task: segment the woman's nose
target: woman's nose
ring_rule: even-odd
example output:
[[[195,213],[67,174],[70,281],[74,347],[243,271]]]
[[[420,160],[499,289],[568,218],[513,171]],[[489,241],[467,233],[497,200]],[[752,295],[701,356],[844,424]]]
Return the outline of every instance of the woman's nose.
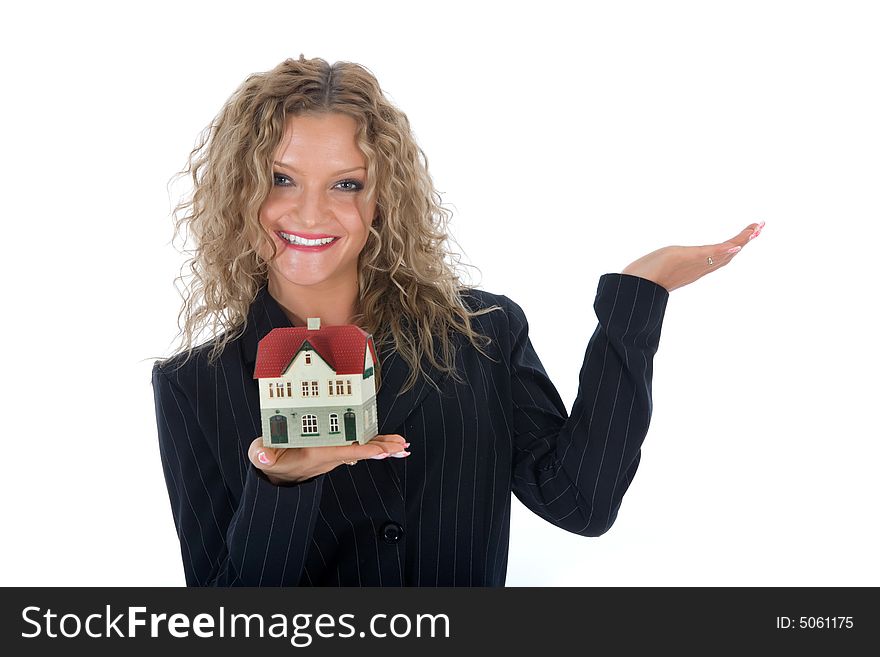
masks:
[[[304,227],[311,226],[318,226],[326,223],[331,213],[329,201],[324,193],[320,190],[304,190],[300,195],[299,200],[294,209],[294,213],[296,214],[299,221]]]
[[[302,221],[310,223],[320,223],[325,219],[328,213],[328,203],[324,194],[319,190],[306,190],[302,193],[298,207],[299,214]]]

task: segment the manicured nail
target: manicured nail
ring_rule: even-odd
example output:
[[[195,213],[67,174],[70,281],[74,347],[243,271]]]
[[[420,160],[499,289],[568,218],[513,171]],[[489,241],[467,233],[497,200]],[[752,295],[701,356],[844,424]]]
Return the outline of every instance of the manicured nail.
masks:
[[[737,246],[728,250],[726,253],[731,254],[736,253],[742,249],[742,247],[741,246]]]
[[[390,455],[396,458],[402,458],[407,456],[410,455],[410,452],[405,450]]]
[[[257,457],[258,455],[258,460],[263,464],[270,464],[271,462],[264,451],[259,451]]]
[[[410,446],[410,442],[405,442],[404,445],[405,448]]]
[[[766,222],[762,221],[753,231],[752,235],[749,237],[749,241],[757,237],[761,232]]]
[[[380,454],[369,457],[371,459],[380,460],[388,457],[390,455],[387,453],[384,453]]]

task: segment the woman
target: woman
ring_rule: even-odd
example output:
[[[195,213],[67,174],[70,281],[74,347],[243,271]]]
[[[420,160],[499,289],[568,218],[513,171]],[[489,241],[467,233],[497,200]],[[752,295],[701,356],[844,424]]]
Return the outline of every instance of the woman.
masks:
[[[300,57],[248,78],[230,98],[189,159],[194,195],[174,211],[178,230],[185,227],[197,245],[189,265],[193,276],[182,309],[184,343],[178,354],[153,366],[153,380],[161,454],[188,585],[504,585],[507,565],[511,493],[554,525],[590,537],[607,532],[636,470],[651,414],[652,366],[669,292],[722,267],[764,226],[751,225],[733,239],[711,246],[661,248],[600,279],[594,306],[600,322],[589,341],[570,419],[530,342],[525,314],[510,298],[462,285],[446,257],[446,218],[405,115],[386,101],[375,78],[361,66]],[[374,336],[382,375],[377,397],[380,435],[362,445],[285,449],[263,448],[257,382],[253,379],[257,342],[274,327],[305,325],[307,317],[320,317],[323,325],[356,324]],[[194,349],[193,335],[209,326],[215,339]]]

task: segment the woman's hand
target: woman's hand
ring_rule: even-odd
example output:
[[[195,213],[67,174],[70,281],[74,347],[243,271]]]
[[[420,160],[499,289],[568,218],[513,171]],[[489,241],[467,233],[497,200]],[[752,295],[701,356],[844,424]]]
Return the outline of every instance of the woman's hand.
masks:
[[[626,267],[621,273],[634,275],[650,280],[662,286],[669,292],[680,287],[690,284],[703,276],[728,264],[744,245],[759,235],[766,223],[752,224],[732,239],[718,244],[702,246],[670,246],[659,249],[640,258]],[[713,264],[708,264],[710,257]]]
[[[342,464],[369,458],[380,459],[390,456],[401,458],[410,455],[405,449],[410,444],[401,436],[397,434],[378,435],[364,445],[355,444],[340,446],[289,448],[271,448],[263,446],[263,438],[259,437],[252,441],[248,451],[248,456],[253,465],[265,473],[270,482],[274,484],[293,483],[325,473]]]

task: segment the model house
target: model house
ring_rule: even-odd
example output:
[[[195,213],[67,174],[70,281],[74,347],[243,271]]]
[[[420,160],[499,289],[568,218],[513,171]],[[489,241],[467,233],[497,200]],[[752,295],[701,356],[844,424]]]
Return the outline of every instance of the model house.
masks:
[[[275,328],[259,342],[254,377],[259,383],[263,443],[267,448],[346,445],[357,441],[362,445],[377,435],[376,389],[378,361],[372,336],[355,325],[344,325],[321,328],[319,318],[309,318],[307,327]]]

